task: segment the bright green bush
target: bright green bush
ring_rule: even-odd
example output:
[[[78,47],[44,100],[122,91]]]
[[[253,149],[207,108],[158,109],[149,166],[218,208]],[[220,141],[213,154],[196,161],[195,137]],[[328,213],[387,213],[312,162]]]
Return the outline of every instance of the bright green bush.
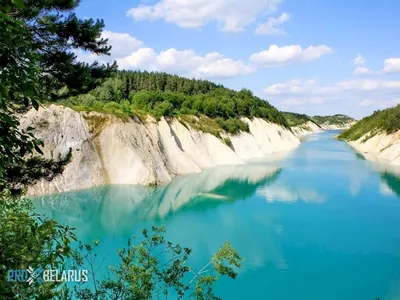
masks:
[[[216,121],[221,128],[228,132],[232,134],[236,134],[240,132],[241,131],[248,132],[249,130],[249,126],[241,120],[236,118],[232,118],[225,120],[221,118],[217,118]]]
[[[163,116],[173,116],[174,108],[172,104],[168,101],[164,101],[160,103],[157,103],[154,108],[154,115],[158,118],[162,117]]]
[[[111,101],[113,102],[109,102],[104,105],[103,108],[105,111],[115,113],[113,112],[118,112],[121,108],[122,107],[118,104],[120,103],[115,102]]]

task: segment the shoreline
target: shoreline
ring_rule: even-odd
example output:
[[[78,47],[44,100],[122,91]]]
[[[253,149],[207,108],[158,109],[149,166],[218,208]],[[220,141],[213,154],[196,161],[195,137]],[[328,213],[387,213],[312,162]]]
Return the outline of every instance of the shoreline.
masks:
[[[51,181],[41,180],[28,187],[27,196],[54,194],[112,184],[158,185],[168,182],[179,175],[199,173],[206,169],[223,165],[243,165],[249,160],[267,157],[274,153],[291,151],[300,144],[300,132],[296,134],[287,128],[256,118],[252,119],[242,118],[249,126],[249,132],[241,132],[235,136],[223,132],[219,138],[210,133],[196,130],[176,118],[170,119],[162,118],[158,121],[150,118],[144,122],[138,119],[122,120],[114,116],[93,112],[78,112],[62,106],[50,105],[49,107],[31,110],[20,118],[22,129],[30,126],[35,127],[33,134],[44,142],[43,152],[45,158],[56,159],[60,156],[64,157],[71,147],[72,159],[66,166],[63,172]],[[314,132],[302,130],[301,134]]]
[[[365,135],[359,139],[355,141],[346,141],[350,146],[363,155],[366,159],[395,166],[400,166],[400,131],[391,134],[387,134],[382,132],[373,136],[368,138],[371,135],[369,133]],[[365,140],[367,138],[369,139]]]

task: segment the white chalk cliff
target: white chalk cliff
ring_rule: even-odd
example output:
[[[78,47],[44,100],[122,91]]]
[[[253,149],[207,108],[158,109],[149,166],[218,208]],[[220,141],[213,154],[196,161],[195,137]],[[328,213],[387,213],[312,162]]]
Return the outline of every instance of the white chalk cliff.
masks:
[[[348,142],[351,146],[364,155],[366,159],[387,163],[395,165],[400,165],[400,131],[391,134],[387,134],[383,132],[376,134],[373,136],[369,133],[357,140]]]
[[[308,121],[308,122],[298,126],[292,127],[292,131],[293,131],[295,135],[300,137],[312,133],[319,133],[324,131],[325,130],[315,123],[310,121]]]
[[[247,160],[265,157],[272,153],[292,150],[300,144],[299,136],[321,130],[317,127],[297,129],[291,131],[276,124],[270,123],[262,119],[242,119],[249,125],[250,131],[230,136],[231,147],[218,138],[211,134],[194,130],[175,119],[167,120],[163,118],[158,122],[150,118],[143,123],[139,119],[123,120],[114,116],[92,112],[78,112],[66,107],[53,105],[37,110],[32,109],[21,118],[21,128],[34,127],[34,135],[44,142],[44,155],[48,158],[57,159],[64,156],[72,149],[72,159],[63,172],[51,181],[41,180],[28,188],[28,195],[39,195],[57,193],[109,184],[140,184],[144,185],[164,183],[181,174],[195,173],[211,167],[222,165],[243,165]]]

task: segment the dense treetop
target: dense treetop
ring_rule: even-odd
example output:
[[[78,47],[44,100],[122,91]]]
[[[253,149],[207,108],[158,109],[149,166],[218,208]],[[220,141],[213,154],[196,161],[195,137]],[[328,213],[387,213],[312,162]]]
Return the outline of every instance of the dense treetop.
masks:
[[[288,127],[287,122],[283,114],[267,102],[253,95],[252,91],[245,89],[235,91],[205,80],[189,79],[164,73],[132,71],[119,71],[117,75],[89,93],[70,98],[62,103],[82,110],[93,110],[126,115],[136,115],[140,113],[147,113],[157,116],[204,115],[217,120],[217,123],[229,132],[234,133],[248,129],[245,123],[241,121],[239,117],[258,117]]]
[[[349,129],[343,132],[338,137],[345,140],[356,140],[360,138],[369,133],[369,134],[365,140],[366,140],[383,131],[390,134],[400,130],[400,105],[383,110],[376,111],[370,116],[366,117],[359,121]]]

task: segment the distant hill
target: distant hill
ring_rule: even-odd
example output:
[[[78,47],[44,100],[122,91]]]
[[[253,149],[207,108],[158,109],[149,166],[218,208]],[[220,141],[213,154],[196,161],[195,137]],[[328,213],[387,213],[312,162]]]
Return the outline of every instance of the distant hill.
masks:
[[[312,117],[305,114],[302,114],[290,112],[283,112],[283,116],[284,115],[290,127],[299,126],[304,124],[310,122],[314,123],[321,127],[327,127],[331,126],[344,127],[351,123],[356,121],[356,120],[348,116],[342,114],[338,114],[329,116],[314,116]]]
[[[288,124],[291,127],[298,126],[308,123],[306,122],[311,122],[316,124],[318,125],[311,117],[305,114],[302,114],[290,112],[282,112],[286,119]]]
[[[339,136],[339,138],[345,140],[350,141],[354,141],[359,139],[365,135],[369,134],[366,140],[383,131],[388,134],[390,134],[400,130],[400,104],[395,107],[376,111],[371,115],[362,119],[359,121],[349,129],[343,132]]]
[[[335,125],[339,126],[341,125],[345,125],[349,123],[357,121],[355,119],[350,117],[346,115],[340,114],[334,114],[336,115],[324,116],[314,116],[310,118],[315,121],[317,124],[322,125]]]

